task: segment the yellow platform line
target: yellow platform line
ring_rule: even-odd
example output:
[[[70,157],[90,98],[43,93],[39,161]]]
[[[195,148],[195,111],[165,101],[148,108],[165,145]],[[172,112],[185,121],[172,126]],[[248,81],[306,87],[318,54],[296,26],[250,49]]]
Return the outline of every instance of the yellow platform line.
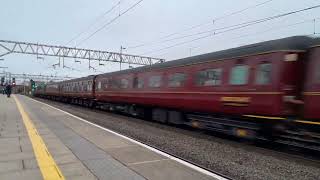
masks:
[[[63,180],[65,179],[59,168],[55,162],[53,158],[49,152],[43,140],[34,125],[18,99],[14,96],[13,96],[23,120],[24,124],[26,128],[33,147],[34,153],[36,157],[38,165],[42,174],[44,180]]]

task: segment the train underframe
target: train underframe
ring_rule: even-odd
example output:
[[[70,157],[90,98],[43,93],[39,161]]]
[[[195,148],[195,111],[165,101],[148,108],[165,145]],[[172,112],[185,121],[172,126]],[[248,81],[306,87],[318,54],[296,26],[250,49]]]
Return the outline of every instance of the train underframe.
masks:
[[[207,130],[238,137],[243,139],[252,140],[259,140],[270,141],[311,150],[320,151],[320,125],[304,124],[297,123],[294,118],[290,118],[283,120],[275,120],[256,118],[242,117],[230,116],[222,114],[212,114],[197,112],[187,112],[160,107],[143,106],[135,104],[118,103],[112,102],[101,102],[88,98],[80,98],[56,96],[36,95],[39,97],[61,102],[79,105],[91,108],[97,108],[103,110],[120,113],[136,117],[172,125],[186,125],[195,128]]]

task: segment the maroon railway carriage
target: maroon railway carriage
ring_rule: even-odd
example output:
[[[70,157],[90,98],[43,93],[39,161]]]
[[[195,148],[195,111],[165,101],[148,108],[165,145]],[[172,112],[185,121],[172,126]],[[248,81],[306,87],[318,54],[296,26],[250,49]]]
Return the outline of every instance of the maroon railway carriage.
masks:
[[[152,112],[156,120],[165,122],[170,120],[171,115],[170,112],[197,112],[210,113],[259,118],[264,116],[273,117],[285,117],[297,115],[297,105],[293,102],[301,97],[299,94],[301,90],[302,82],[302,74],[303,56],[309,45],[311,38],[302,36],[297,36],[282,39],[264,42],[232,49],[211,53],[164,63],[106,74],[98,75],[96,79],[96,98],[98,102],[111,102],[124,105],[124,109],[128,109],[135,114],[133,106],[153,107]]]
[[[49,83],[48,83],[44,86],[39,86],[37,87],[35,92],[34,93],[35,96],[43,97],[45,96],[58,97],[60,92],[59,89],[59,83],[57,82],[51,82]]]
[[[212,130],[220,131],[243,137],[267,137],[272,139],[276,136],[285,142],[289,136],[295,139],[305,137],[305,129],[312,129],[312,139],[316,139],[313,143],[319,143],[319,131],[320,107],[319,101],[320,93],[319,75],[320,65],[319,57],[320,53],[320,40],[304,36],[295,36],[226,50],[138,68],[92,76],[62,82],[58,84],[59,91],[58,100],[112,110],[119,111],[136,116],[151,116],[152,120],[177,124],[185,124]],[[49,85],[46,93],[50,94]]]
[[[57,82],[53,82],[55,83],[48,83],[46,86],[46,94],[52,96],[59,96],[60,91],[59,90],[59,83]]]
[[[88,105],[92,104],[95,97],[95,76],[89,76],[87,77],[79,78],[61,82],[59,84],[60,94],[59,92],[60,99],[61,97],[63,101],[69,101],[72,103],[87,105]]]

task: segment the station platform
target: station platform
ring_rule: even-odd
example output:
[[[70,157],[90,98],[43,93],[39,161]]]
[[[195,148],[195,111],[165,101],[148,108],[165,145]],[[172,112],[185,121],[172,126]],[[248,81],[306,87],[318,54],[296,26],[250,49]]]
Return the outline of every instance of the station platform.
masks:
[[[0,97],[0,180],[53,179],[91,180],[97,179],[102,180],[142,180],[146,179],[151,180],[196,180],[223,179],[219,176],[192,165],[121,135],[68,113],[25,96],[19,95],[13,95],[10,99],[2,95]]]

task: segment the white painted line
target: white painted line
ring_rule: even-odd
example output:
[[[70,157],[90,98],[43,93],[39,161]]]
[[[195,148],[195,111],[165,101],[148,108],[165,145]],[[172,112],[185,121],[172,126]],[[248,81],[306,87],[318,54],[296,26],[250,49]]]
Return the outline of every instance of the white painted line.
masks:
[[[182,164],[186,166],[199,172],[214,178],[220,180],[227,180],[227,179],[219,175],[206,170],[202,168],[185,161],[175,157],[171,155],[166,153],[147,145],[130,138],[126,136],[120,134],[116,132],[109,129],[105,128],[101,126],[88,121],[80,117],[74,115],[70,113],[50,105],[31,98],[30,99],[36,102],[47,106],[64,113],[74,118],[84,122],[91,125],[99,128],[116,135],[125,139],[131,142],[135,143],[152,151],[170,159]]]
[[[158,161],[172,160],[167,158],[165,159],[154,160],[148,161],[144,161],[132,163],[128,163],[129,166],[134,165],[144,164],[149,163],[160,162]]]

